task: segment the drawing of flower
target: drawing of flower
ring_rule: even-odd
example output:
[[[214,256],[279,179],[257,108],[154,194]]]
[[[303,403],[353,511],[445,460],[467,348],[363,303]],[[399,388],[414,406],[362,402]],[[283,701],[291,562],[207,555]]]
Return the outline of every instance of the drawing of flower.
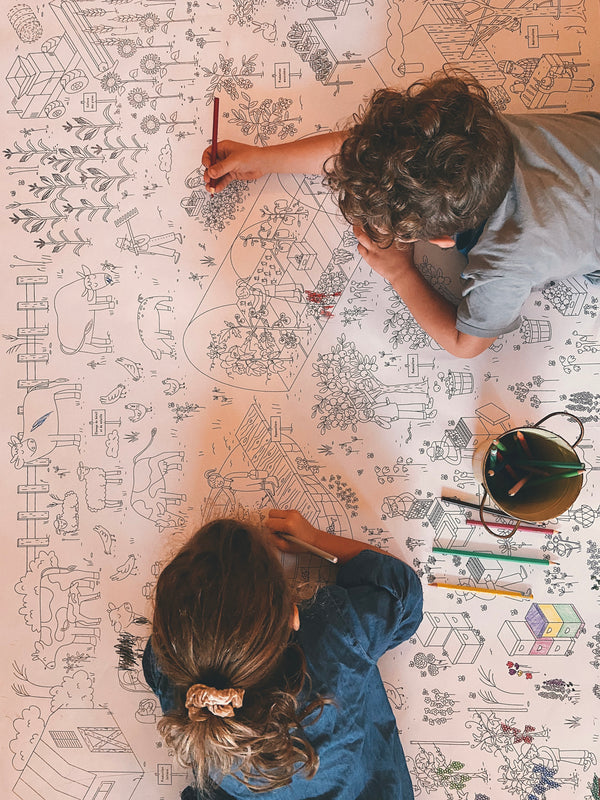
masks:
[[[100,82],[102,89],[111,93],[117,93],[122,87],[123,82],[121,77],[115,72],[107,72],[102,78]]]
[[[148,115],[144,117],[140,125],[142,131],[147,134],[154,134],[158,132],[160,128],[160,121],[158,117],[154,115]]]
[[[147,33],[151,33],[160,25],[160,19],[155,13],[149,12],[140,17],[138,21],[140,27],[143,32]]]
[[[117,50],[119,54],[122,58],[129,58],[133,56],[137,50],[137,45],[133,39],[122,39],[117,45]]]
[[[137,109],[143,108],[149,100],[149,95],[143,88],[139,87],[135,87],[127,95],[129,104]]]
[[[148,53],[140,60],[140,69],[147,74],[152,75],[158,73],[162,69],[163,65],[159,56],[153,53]]]

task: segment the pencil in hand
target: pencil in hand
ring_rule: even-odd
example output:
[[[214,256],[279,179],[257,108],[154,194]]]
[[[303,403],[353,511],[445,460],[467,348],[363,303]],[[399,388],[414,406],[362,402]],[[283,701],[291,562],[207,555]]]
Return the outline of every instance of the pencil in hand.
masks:
[[[219,111],[219,98],[214,95],[213,102],[213,123],[212,130],[211,153],[211,166],[215,164],[217,160],[218,149],[218,133]],[[211,178],[208,185],[208,190],[211,195],[214,195],[216,186],[215,179]]]

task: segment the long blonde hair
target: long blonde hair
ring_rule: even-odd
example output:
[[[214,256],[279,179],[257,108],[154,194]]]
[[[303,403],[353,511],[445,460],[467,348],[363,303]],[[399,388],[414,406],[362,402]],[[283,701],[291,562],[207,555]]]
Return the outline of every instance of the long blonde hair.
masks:
[[[193,768],[199,789],[207,787],[213,779],[230,774],[255,791],[266,791],[287,785],[295,773],[302,771],[312,778],[318,767],[318,755],[303,734],[302,721],[326,702],[321,696],[300,710],[297,698],[308,677],[302,648],[290,641],[293,600],[280,562],[266,539],[252,527],[236,520],[220,519],[203,526],[164,569],[157,582],[153,621],[152,644],[160,669],[174,687],[175,707],[158,722],[159,731],[182,765]],[[229,716],[189,713],[185,705],[189,690],[198,683],[219,690],[243,690],[243,703]]]

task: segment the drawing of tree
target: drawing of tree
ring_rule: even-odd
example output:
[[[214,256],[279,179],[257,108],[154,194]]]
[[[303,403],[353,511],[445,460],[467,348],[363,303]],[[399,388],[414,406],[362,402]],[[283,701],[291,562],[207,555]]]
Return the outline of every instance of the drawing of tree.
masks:
[[[356,433],[358,422],[374,421],[379,424],[375,409],[379,397],[384,394],[399,393],[421,393],[425,399],[424,384],[387,385],[374,376],[378,368],[375,356],[365,356],[358,351],[355,343],[347,341],[343,333],[331,348],[330,353],[320,354],[313,366],[316,371],[312,374],[318,378],[319,391],[324,397],[314,396],[318,401],[312,408],[312,419],[320,413],[320,419],[317,426],[322,434],[333,428],[345,430],[349,427]]]
[[[253,82],[247,77],[255,72],[257,53],[249,57],[242,55],[241,68],[234,67],[234,58],[225,59],[223,55],[219,55],[219,63],[214,62],[211,70],[202,66],[205,77],[211,79],[205,96],[207,105],[212,104],[215,94],[225,91],[234,101],[240,97],[238,89],[248,89],[253,87]]]
[[[419,789],[424,789],[427,795],[441,789],[448,800],[453,800],[454,796],[451,792],[456,792],[459,797],[466,797],[464,790],[467,783],[475,777],[479,777],[487,782],[489,776],[484,768],[481,772],[462,772],[465,766],[463,762],[455,760],[449,762],[439,748],[435,744],[432,751],[428,751],[420,744],[419,751],[413,760],[409,758],[411,775],[415,784],[416,793],[420,794]]]
[[[238,108],[232,108],[229,123],[234,124],[240,127],[243,135],[250,136],[254,134],[254,144],[266,145],[272,135],[277,134],[280,139],[284,139],[297,133],[297,127],[292,123],[301,121],[302,117],[295,117],[291,118],[287,109],[291,106],[292,102],[289,98],[280,98],[275,103],[270,99],[266,99],[261,102],[253,101],[247,93],[243,92],[241,94],[243,101]]]

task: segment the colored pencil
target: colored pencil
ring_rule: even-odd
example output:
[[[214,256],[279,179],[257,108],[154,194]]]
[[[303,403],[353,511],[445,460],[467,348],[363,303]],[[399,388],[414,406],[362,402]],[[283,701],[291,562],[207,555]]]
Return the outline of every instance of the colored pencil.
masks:
[[[338,564],[338,557],[331,554],[292,535],[287,533],[278,532],[278,535],[285,539],[318,556],[334,564]]]
[[[506,554],[496,554],[483,552],[469,551],[457,549],[432,547],[432,553],[439,553],[463,556],[467,557],[486,558],[512,561],[514,562],[534,564],[544,564],[544,565],[556,563],[547,559],[519,556],[514,556]]]
[[[443,496],[440,499],[445,502],[471,509],[480,510],[480,505],[455,498]],[[496,515],[512,519],[511,515],[498,509],[496,509],[489,507],[484,507],[482,511]]]
[[[532,453],[526,439],[525,435],[520,431],[515,432],[515,437],[522,450],[523,450],[528,458],[532,458]]]
[[[520,525],[518,530],[525,532],[534,532],[543,533],[548,535],[558,533],[558,529],[553,529],[542,527],[537,527],[529,525]],[[509,523],[490,522],[486,522],[485,525],[496,528],[506,528],[513,527],[513,524]],[[481,526],[484,524],[480,520],[470,519],[466,519],[466,525]],[[516,523],[517,520],[513,521]]]
[[[492,446],[494,446],[500,450],[500,451],[507,452],[507,447],[502,443],[498,440],[496,439],[492,442]]]
[[[531,475],[527,475],[519,480],[519,481],[508,490],[508,495],[512,497],[518,493],[529,480],[531,477]]]
[[[505,468],[507,472],[514,480],[518,480],[518,475],[516,472],[509,463],[505,463]]]
[[[536,478],[531,481],[531,486],[536,486],[550,482],[554,482],[566,478],[572,478],[580,476],[585,474],[585,469],[579,469],[574,471],[568,472],[568,471],[557,473],[547,477]]]
[[[530,462],[526,461],[520,461],[516,460],[518,461],[513,462],[519,469],[524,470],[531,473],[543,476],[548,476],[551,474],[547,471],[534,466],[531,466]]]
[[[432,586],[476,593],[485,593],[499,595],[519,597],[527,599],[533,599],[533,593],[525,594],[520,592],[508,590],[465,586],[439,582],[428,583],[428,586]]]
[[[585,470],[585,464],[578,462],[569,463],[563,462],[556,462],[539,459],[528,459],[522,462],[524,465],[529,464],[542,467],[568,470],[579,469]]]
[[[211,167],[217,160],[218,131],[219,113],[219,98],[214,95],[213,106],[213,123],[212,130],[211,153]],[[210,178],[209,185],[209,192],[214,195],[215,192],[215,180]]]

